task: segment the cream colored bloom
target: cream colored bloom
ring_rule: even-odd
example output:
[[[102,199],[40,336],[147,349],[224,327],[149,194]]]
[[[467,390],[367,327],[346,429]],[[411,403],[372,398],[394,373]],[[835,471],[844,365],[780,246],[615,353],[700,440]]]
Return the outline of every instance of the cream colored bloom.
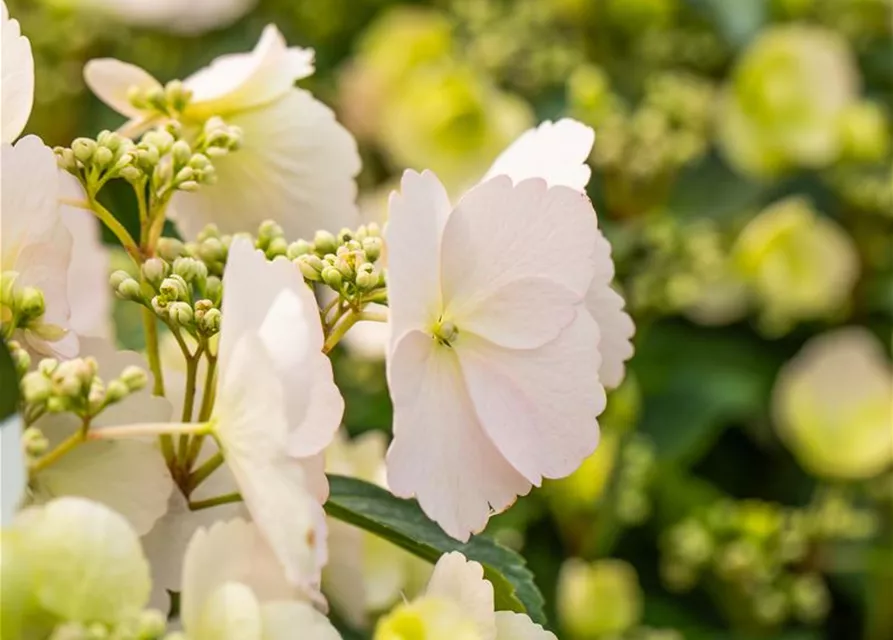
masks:
[[[325,617],[304,601],[285,577],[278,559],[268,546],[264,536],[254,524],[237,519],[198,530],[188,545],[183,564],[181,603],[181,618],[184,630],[191,640],[285,640],[297,637],[308,640],[336,640],[340,637]]]
[[[249,12],[258,0],[194,0],[186,2],[180,0],[68,0],[74,4],[78,4],[89,10],[103,12],[120,21],[133,26],[155,28],[176,33],[193,35],[228,26]]]
[[[59,211],[60,175],[53,152],[34,136],[27,136],[13,145],[3,143],[0,181],[0,270],[5,274],[17,273],[13,290],[34,286],[44,294],[45,310],[42,320],[19,332],[26,345],[36,353],[69,358],[78,354],[78,341],[69,324],[68,275],[72,245],[71,235],[61,220]]]
[[[177,193],[169,213],[187,238],[194,237],[207,223],[215,223],[223,232],[254,231],[262,221],[272,218],[282,225],[287,237],[311,237],[317,229],[336,230],[345,226],[354,228],[358,220],[354,178],[361,168],[354,138],[336,121],[333,112],[306,91],[294,87],[295,82],[314,73],[313,50],[287,46],[281,32],[269,24],[252,53],[225,55],[184,80],[184,87],[192,92],[192,99],[180,118],[196,134],[199,126],[214,115],[243,130],[243,145],[237,153],[213,159],[219,183],[192,193]],[[97,96],[112,108],[131,119],[126,129],[135,133],[145,129],[156,117],[133,106],[126,96],[131,87],[147,90],[161,89],[160,83],[140,68],[111,58],[91,61],[85,68],[85,80]]]
[[[0,7],[0,47],[2,47],[0,90],[2,101],[0,105],[0,143],[11,143],[19,136],[28,121],[33,103],[34,91],[34,63],[29,40],[21,34],[19,22],[10,18],[5,2],[1,2]]]
[[[857,250],[850,236],[834,221],[817,213],[807,200],[791,197],[772,205],[750,221],[738,238],[733,250],[738,274],[761,309],[762,322],[769,332],[785,331],[798,321],[832,316],[845,308],[859,273],[859,262]]]
[[[220,339],[217,399],[212,420],[214,433],[252,518],[284,566],[288,580],[309,590],[318,585],[320,568],[325,560],[323,513],[320,504],[328,489],[323,472],[322,451],[335,435],[343,410],[343,401],[332,379],[331,364],[321,352],[322,334],[315,299],[292,264],[285,260],[270,262],[245,238],[236,238],[230,249],[224,280],[223,326]]]
[[[387,457],[389,486],[399,496],[416,496],[424,511],[451,535],[462,540],[485,526],[492,510],[501,511],[545,477],[568,476],[594,449],[599,439],[596,417],[604,408],[605,394],[599,379],[599,328],[583,304],[596,270],[598,233],[592,208],[586,196],[565,186],[548,187],[542,179],[530,179],[515,184],[503,175],[474,187],[453,207],[436,175],[405,172],[401,192],[392,195],[387,234],[392,337],[388,362],[388,381],[394,404],[394,439]]]
[[[369,622],[370,615],[387,610],[403,597],[413,597],[430,576],[430,564],[374,534],[369,533],[330,517],[328,521],[328,542],[330,559],[323,572],[323,590],[336,611],[357,627],[365,627]],[[327,472],[357,478],[386,487],[386,471],[384,461],[387,439],[382,431],[369,431],[351,440],[341,434],[326,451]]]
[[[127,518],[138,535],[146,534],[166,512],[174,485],[155,439],[89,441],[80,445],[32,478],[31,485],[31,501],[42,504],[60,496],[79,496],[105,505]],[[92,423],[91,429],[100,430],[105,427],[140,422],[165,422],[171,419],[171,406],[165,399],[151,395],[150,390],[146,388],[105,409]],[[112,345],[100,339],[84,338],[82,342],[82,356],[95,358],[99,366],[99,374],[107,380],[118,375],[129,365],[147,369],[145,359],[133,352],[116,351]],[[80,421],[71,414],[47,414],[35,423],[54,447],[81,427]]]
[[[823,334],[810,341],[780,372],[773,393],[773,415],[779,436],[808,471],[820,476],[839,479],[859,479],[872,477],[884,471],[893,463],[893,367],[881,343],[865,329],[851,327]]]
[[[441,557],[437,563],[424,596],[416,600],[399,606],[378,623],[374,640],[403,640],[407,638],[424,638],[428,640],[557,640],[555,635],[536,624],[526,615],[503,611],[494,612],[494,595],[491,583],[483,578],[483,568],[479,563],[468,560],[459,552],[452,552]]]

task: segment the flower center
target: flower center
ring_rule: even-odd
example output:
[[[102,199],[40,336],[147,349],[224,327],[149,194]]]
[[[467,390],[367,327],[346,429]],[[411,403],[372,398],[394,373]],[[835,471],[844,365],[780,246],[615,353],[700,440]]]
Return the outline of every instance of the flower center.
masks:
[[[459,331],[455,324],[448,320],[444,320],[442,316],[433,327],[432,330],[433,337],[441,344],[445,346],[450,347],[454,341],[458,338]]]

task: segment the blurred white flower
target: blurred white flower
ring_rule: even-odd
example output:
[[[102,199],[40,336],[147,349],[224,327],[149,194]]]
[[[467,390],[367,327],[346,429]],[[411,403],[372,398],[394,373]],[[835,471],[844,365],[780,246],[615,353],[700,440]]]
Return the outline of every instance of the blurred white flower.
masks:
[[[13,518],[24,495],[27,482],[27,475],[26,464],[22,442],[22,424],[21,417],[17,414],[13,414],[0,422],[0,475],[0,520],[0,526],[4,527],[9,525]]]
[[[215,115],[243,131],[243,144],[237,153],[213,159],[219,182],[193,193],[178,192],[168,212],[188,239],[196,236],[207,223],[216,223],[222,232],[254,231],[263,220],[274,218],[283,228],[288,238],[311,237],[317,229],[353,228],[358,224],[355,177],[361,166],[354,138],[336,121],[333,112],[306,91],[294,87],[294,82],[313,74],[313,50],[287,46],[281,33],[270,24],[252,53],[226,55],[184,80],[184,87],[192,93],[192,99],[182,114],[181,121],[197,133],[202,124]],[[89,62],[84,71],[87,83],[101,100],[132,120],[125,127],[128,132],[140,132],[157,120],[157,115],[142,111],[128,102],[128,89],[161,90],[160,83],[138,67],[112,59],[100,59]]]
[[[395,604],[401,597],[412,597],[426,583],[431,571],[430,564],[374,534],[369,533],[332,518],[328,518],[328,545],[330,559],[323,572],[323,590],[337,612],[358,628],[363,628],[369,623],[371,615],[384,611]],[[326,451],[327,472],[358,478],[386,488],[386,470],[384,462],[387,439],[382,431],[369,431],[351,440],[341,433]]]
[[[19,136],[28,121],[33,103],[34,93],[34,63],[29,40],[22,35],[18,21],[10,18],[5,2],[1,2],[0,7],[0,47],[2,47],[0,90],[2,101],[0,105],[0,143],[11,143]]]
[[[106,505],[127,518],[138,535],[146,534],[165,513],[174,485],[156,441],[150,438],[145,440],[133,439],[89,441],[75,448],[50,466],[36,474],[31,481],[31,501],[43,504],[59,496],[80,496]],[[109,406],[91,423],[91,429],[100,430],[105,427],[132,423],[136,415],[141,422],[167,422],[171,415],[171,406],[164,398],[153,396],[147,388],[127,396],[120,402]],[[81,356],[95,358],[99,366],[99,373],[107,380],[119,375],[128,365],[148,369],[145,360],[135,352],[116,351],[112,345],[100,339],[84,338],[81,342]],[[80,420],[71,414],[47,414],[35,423],[54,447],[81,427]]]
[[[0,180],[0,270],[4,273],[17,273],[13,291],[34,286],[43,293],[45,308],[42,320],[19,332],[25,344],[36,353],[68,358],[78,353],[78,337],[69,329],[68,272],[72,247],[72,237],[60,218],[58,199],[60,195],[60,174],[53,152],[34,136],[27,136],[13,145],[3,143]]]
[[[451,640],[457,638],[473,638],[477,640],[557,640],[556,636],[534,623],[527,615],[504,611],[494,611],[494,596],[492,584],[483,577],[483,568],[479,563],[467,560],[461,553],[453,552],[442,556],[437,563],[424,596],[414,601],[402,604],[378,623],[375,640],[387,640],[405,637],[399,630],[408,628],[420,631],[418,636],[431,640]]]
[[[322,334],[315,300],[295,267],[286,260],[268,262],[247,238],[236,238],[230,249],[224,280],[223,326],[220,340],[217,400],[212,421],[214,433],[250,514],[284,566],[289,581],[311,590],[318,586],[320,569],[325,560],[324,519],[320,502],[328,491],[323,471],[322,452],[337,432],[344,404],[333,381],[330,361],[321,353]]]
[[[237,519],[215,524],[211,528],[198,530],[188,545],[183,564],[181,603],[181,618],[184,630],[191,640],[286,640],[297,637],[308,640],[338,640],[340,636],[324,616],[306,602],[300,600],[300,596],[286,579],[277,558],[269,548],[264,537],[254,524]]]
[[[474,187],[453,207],[435,174],[405,172],[401,192],[392,195],[387,233],[392,337],[388,361],[388,383],[394,403],[394,438],[387,456],[389,486],[398,496],[416,496],[424,511],[448,533],[462,541],[485,526],[492,510],[500,512],[542,479],[568,476],[596,448],[599,433],[596,417],[605,407],[605,392],[599,380],[599,327],[584,307],[584,299],[596,272],[598,234],[594,212],[586,196],[565,186],[548,187],[540,178],[513,183],[503,175]]]
[[[809,471],[820,476],[845,480],[869,478],[881,473],[893,463],[893,367],[880,342],[864,328],[849,327],[823,334],[813,339],[781,370],[773,392],[773,413],[778,433],[800,463]]]
[[[154,28],[181,34],[194,35],[228,26],[249,12],[256,4],[258,0],[66,0],[73,3],[81,5],[86,9],[106,13],[115,19],[133,26]]]

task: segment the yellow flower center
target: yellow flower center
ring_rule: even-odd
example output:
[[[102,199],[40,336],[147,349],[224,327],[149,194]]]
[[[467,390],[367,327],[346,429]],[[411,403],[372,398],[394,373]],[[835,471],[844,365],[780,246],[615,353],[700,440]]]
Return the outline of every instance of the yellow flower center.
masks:
[[[433,337],[441,344],[448,347],[452,346],[452,343],[458,338],[459,330],[457,326],[452,322],[441,317],[433,326],[431,330]]]
[[[424,597],[413,602],[400,605],[379,622],[373,640],[482,640],[482,636],[473,619],[469,618],[459,605],[451,601],[439,598]]]

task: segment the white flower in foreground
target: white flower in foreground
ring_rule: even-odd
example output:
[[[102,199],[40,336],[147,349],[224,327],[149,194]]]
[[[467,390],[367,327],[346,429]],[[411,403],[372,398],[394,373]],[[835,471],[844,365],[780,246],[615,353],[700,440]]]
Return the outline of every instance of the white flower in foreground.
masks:
[[[69,326],[79,336],[109,338],[113,332],[113,322],[111,316],[112,299],[109,286],[110,262],[110,251],[101,243],[101,225],[94,215],[88,211],[63,206],[60,211],[62,221],[72,237],[72,249],[67,285],[70,308]],[[68,174],[61,174],[60,179],[74,179]]]
[[[180,118],[189,127],[197,128],[214,115],[243,130],[243,145],[237,153],[213,159],[219,183],[192,193],[177,193],[169,213],[186,237],[194,237],[207,223],[216,223],[222,232],[254,231],[263,220],[273,218],[282,226],[287,237],[311,237],[317,229],[355,228],[358,222],[355,177],[361,166],[354,138],[335,119],[333,112],[308,92],[294,87],[295,82],[314,73],[313,50],[287,46],[280,32],[270,24],[252,53],[225,55],[183,81],[185,86],[194,96]],[[111,107],[132,120],[125,128],[138,133],[153,122],[154,115],[137,109],[127,100],[128,89],[159,90],[162,85],[140,68],[114,59],[93,60],[85,67],[85,79],[96,95]]]
[[[893,463],[893,367],[880,342],[865,329],[851,327],[830,332],[814,338],[781,370],[773,392],[773,412],[778,433],[800,463],[809,471],[820,476],[845,480],[869,478],[882,472]]]
[[[330,559],[323,572],[323,590],[335,610],[357,628],[362,628],[369,624],[371,615],[387,610],[403,597],[412,597],[424,584],[430,575],[430,564],[374,534],[369,533],[333,518],[328,518],[328,545]],[[327,470],[331,473],[358,478],[386,488],[386,472],[384,459],[388,439],[382,431],[369,431],[351,440],[341,434],[326,451]]]
[[[415,495],[424,511],[451,535],[462,540],[485,526],[492,510],[501,511],[543,479],[570,475],[595,448],[598,441],[597,415],[605,408],[605,393],[599,379],[599,328],[583,304],[596,270],[598,237],[594,210],[586,196],[565,186],[548,187],[542,179],[525,180],[515,185],[503,175],[474,187],[453,207],[436,175],[405,172],[401,192],[392,195],[387,233],[392,340],[388,360],[388,383],[394,403],[394,439],[387,458],[389,487],[399,496]]]
[[[155,439],[145,439],[93,440],[80,445],[34,476],[31,481],[32,501],[42,504],[60,496],[78,496],[107,505],[128,519],[138,535],[146,534],[165,513],[174,485]],[[93,422],[90,429],[98,431],[105,427],[132,423],[136,416],[139,421],[160,423],[170,420],[171,406],[164,398],[156,397],[146,388],[105,409]],[[99,375],[107,381],[118,376],[127,366],[148,367],[139,353],[115,351],[111,344],[99,339],[83,339],[81,356],[94,356],[99,366]],[[80,421],[71,414],[48,414],[34,423],[48,439],[52,448],[80,428]]]
[[[430,640],[557,640],[555,635],[536,624],[526,615],[504,611],[494,612],[494,596],[492,584],[483,577],[483,568],[479,563],[467,560],[461,553],[453,552],[440,557],[424,596],[414,601],[401,605],[378,623],[374,640],[405,640],[411,638],[423,638]]]
[[[217,397],[212,427],[250,514],[285,567],[287,578],[294,584],[312,589],[318,584],[320,567],[325,562],[324,519],[320,504],[327,492],[321,453],[336,433],[343,411],[343,401],[332,379],[331,363],[321,352],[322,334],[315,299],[292,264],[286,260],[270,262],[246,238],[237,238],[232,243],[224,276],[223,324],[220,341]]]
[[[104,12],[116,19],[133,26],[156,28],[180,34],[196,35],[211,30],[228,26],[243,16],[255,6],[258,0],[191,0],[187,2],[180,0],[75,0],[87,9]]]
[[[0,95],[2,99],[0,106],[0,142],[11,143],[19,136],[28,121],[33,103],[34,91],[34,63],[29,40],[22,35],[18,21],[10,18],[4,1],[0,5],[0,38],[2,78],[0,78]]]
[[[21,417],[16,413],[0,421],[0,475],[0,520],[0,526],[7,526],[12,520],[24,495],[27,479],[26,463],[22,443],[22,424]]]
[[[200,529],[190,541],[183,564],[181,603],[181,618],[184,630],[191,640],[285,640],[298,637],[304,640],[337,640],[340,636],[325,617],[309,604],[298,599],[298,595],[283,575],[281,566],[254,524],[237,519],[215,524],[209,529]]]
[[[53,152],[34,136],[27,136],[13,145],[3,143],[0,181],[0,270],[9,279],[11,271],[16,274],[13,291],[19,291],[25,287],[35,287],[43,293],[45,308],[42,320],[19,332],[26,345],[37,353],[69,358],[78,353],[78,337],[69,329],[68,272],[72,247],[71,235],[61,220],[59,211],[60,175]]]

